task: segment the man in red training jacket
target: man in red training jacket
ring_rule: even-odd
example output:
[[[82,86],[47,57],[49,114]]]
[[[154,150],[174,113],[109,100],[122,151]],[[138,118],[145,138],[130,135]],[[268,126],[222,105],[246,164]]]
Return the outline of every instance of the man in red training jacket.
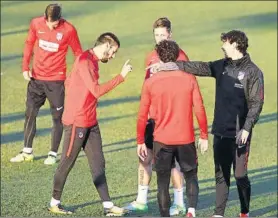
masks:
[[[153,165],[153,132],[155,124],[152,118],[148,119],[145,131],[145,143],[147,147],[148,151],[147,150],[148,155],[143,162],[139,157],[138,176],[138,190],[136,200],[127,205],[126,207],[128,210],[136,213],[141,212],[147,212],[149,208],[148,207],[148,196],[149,186],[151,181],[152,175],[152,170],[156,171]],[[175,161],[172,166],[171,176],[172,180],[173,190],[173,203],[170,209],[170,216],[184,216],[186,213],[186,209],[184,200],[183,189],[183,175],[180,171],[180,167]],[[172,25],[170,20],[166,17],[161,17],[156,20],[153,24],[153,34],[156,46],[160,42],[164,40],[172,40]],[[145,62],[145,67],[155,64],[160,62],[159,56],[154,48],[147,56]],[[184,61],[188,61],[188,57],[184,51],[181,48],[177,60]],[[153,73],[149,68],[145,75],[145,80],[152,77]]]
[[[44,164],[51,165],[56,163],[58,149],[61,141],[63,131],[63,127],[61,119],[64,107],[64,81],[66,78],[66,57],[69,45],[71,47],[75,56],[76,57],[82,53],[82,49],[80,43],[75,27],[61,17],[61,7],[57,4],[51,4],[46,7],[45,16],[37,17],[31,20],[29,31],[25,44],[23,55],[22,66],[23,77],[29,81],[27,91],[26,108],[24,130],[24,146],[21,152],[10,160],[12,162],[28,162],[33,161],[34,157],[33,152],[33,142],[36,132],[36,118],[40,109],[48,98],[51,109],[53,123],[52,134],[51,149]],[[33,67],[31,72],[29,66],[30,62],[33,52]]]
[[[197,156],[195,142],[193,119],[193,107],[200,127],[200,137],[198,145],[201,147],[202,154],[208,149],[208,143],[207,120],[202,98],[195,76],[179,71],[170,71],[168,72],[159,72],[155,74],[144,83],[142,91],[139,111],[138,115],[137,130],[138,156],[144,160],[147,155],[147,148],[144,142],[144,136],[146,123],[148,119],[148,113],[151,106],[150,117],[155,120],[154,139],[154,158],[157,175],[158,195],[158,200],[161,217],[170,217],[170,204],[169,187],[172,163],[176,158],[184,175],[186,186],[186,193],[188,201],[188,206],[187,217],[195,217],[195,211],[197,204],[199,191],[197,173]],[[173,41],[165,40],[159,43],[156,48],[159,58],[164,63],[177,61],[180,49],[178,45]]]
[[[105,216],[123,216],[127,211],[121,208],[117,207],[112,203],[109,195],[105,172],[105,161],[102,148],[102,141],[97,118],[96,110],[98,99],[105,94],[113,89],[120,84],[132,69],[131,65],[126,62],[123,67],[121,73],[116,76],[108,82],[101,84],[98,83],[99,75],[99,69],[98,62],[107,63],[110,59],[114,58],[116,53],[120,46],[120,41],[114,34],[108,32],[99,36],[93,48],[87,50],[80,55],[75,62],[70,75],[66,81],[66,88],[65,107],[62,119],[65,129],[63,150],[59,164],[54,177],[53,192],[49,210],[54,213],[63,214],[71,214],[72,212],[64,209],[61,205],[61,197],[68,174],[74,165],[79,153],[82,148],[87,156],[93,179],[94,184],[102,201],[104,209]]]

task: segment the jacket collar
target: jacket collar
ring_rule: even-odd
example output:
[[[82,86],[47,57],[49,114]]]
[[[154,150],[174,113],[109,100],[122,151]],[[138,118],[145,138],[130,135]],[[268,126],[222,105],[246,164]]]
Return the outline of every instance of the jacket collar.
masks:
[[[251,61],[250,56],[247,52],[242,58],[235,60],[230,59],[232,58],[227,58],[226,60],[229,65],[236,66],[245,65]]]

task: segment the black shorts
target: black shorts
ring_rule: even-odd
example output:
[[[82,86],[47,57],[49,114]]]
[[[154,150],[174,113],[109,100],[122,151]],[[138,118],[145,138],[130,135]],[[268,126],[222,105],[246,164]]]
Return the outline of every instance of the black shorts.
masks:
[[[64,83],[64,81],[46,81],[36,80],[32,78],[28,84],[27,93],[27,97],[26,104],[27,108],[36,108],[38,109],[45,104],[46,98],[48,99],[52,110],[59,112],[63,112],[65,92]]]
[[[147,147],[147,148],[152,150],[153,148],[153,135],[154,131],[155,123],[153,119],[149,119],[146,126],[145,133],[145,143]]]
[[[161,170],[170,170],[172,169],[176,159],[180,167],[180,171],[185,172],[195,169],[198,167],[198,160],[197,153],[195,145],[195,141],[189,144],[179,145],[166,145],[162,143],[154,141],[154,164],[156,171]]]

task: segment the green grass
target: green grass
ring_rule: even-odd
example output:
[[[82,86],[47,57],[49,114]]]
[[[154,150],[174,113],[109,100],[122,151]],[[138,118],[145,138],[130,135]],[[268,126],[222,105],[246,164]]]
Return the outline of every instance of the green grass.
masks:
[[[147,53],[153,49],[152,25],[154,20],[162,16],[168,16],[172,21],[174,38],[186,52],[191,60],[214,60],[222,57],[220,38],[220,33],[233,29],[243,29],[249,37],[251,58],[264,71],[265,83],[265,103],[260,122],[255,128],[249,163],[250,175],[252,187],[251,216],[277,216],[277,77],[277,3],[264,1],[244,2],[144,2],[66,2],[62,2],[64,16],[76,26],[84,49],[90,47],[97,36],[105,31],[115,32],[119,37],[122,45],[115,60],[108,64],[100,66],[101,81],[106,81],[119,72],[126,59],[131,59],[134,71],[129,75],[125,83],[101,99],[101,103],[98,109],[103,140],[110,193],[115,204],[122,206],[135,199],[137,188],[137,171],[138,159],[135,152],[136,122],[136,115],[138,108],[138,101],[144,76],[144,60]],[[43,161],[50,146],[50,138],[51,118],[47,104],[43,106],[37,120],[38,134],[34,141],[34,151],[37,159],[33,163],[11,164],[8,160],[22,148],[24,115],[27,83],[21,75],[21,58],[25,39],[30,19],[43,13],[47,2],[1,2],[1,216],[51,216],[46,209],[51,196],[53,177],[56,166],[44,166]],[[63,204],[75,210],[75,216],[102,216],[102,207],[92,182],[86,158],[82,152],[69,176],[63,194]],[[200,195],[197,216],[212,216],[215,197],[212,151],[212,136],[209,138],[210,148],[207,154],[199,157]],[[209,122],[212,122],[213,117],[215,86],[213,79],[205,78],[198,78],[205,104]],[[230,199],[226,212],[226,216],[237,216],[239,212],[239,203],[233,178]],[[154,173],[149,198],[150,211],[147,216],[159,216],[156,194],[156,177]],[[73,58],[71,52],[68,56],[69,71],[72,65]]]

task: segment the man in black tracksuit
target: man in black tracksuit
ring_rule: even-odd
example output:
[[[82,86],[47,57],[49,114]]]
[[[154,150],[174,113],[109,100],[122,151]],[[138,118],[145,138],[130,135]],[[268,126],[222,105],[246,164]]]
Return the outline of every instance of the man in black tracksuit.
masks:
[[[225,59],[209,62],[203,62],[199,61],[187,62],[180,61],[176,63],[160,64],[160,66],[153,66],[162,70],[174,70],[179,69],[197,76],[208,76],[216,78],[216,97],[212,133],[214,136],[213,146],[214,150],[215,176],[216,182],[216,206],[214,216],[224,216],[225,209],[228,198],[230,182],[230,174],[232,163],[240,200],[241,208],[240,217],[249,217],[249,207],[251,191],[251,186],[247,174],[247,166],[252,130],[258,119],[263,107],[264,99],[264,87],[263,74],[259,68],[252,62],[247,52],[248,40],[244,32],[234,30],[227,33],[224,33],[220,36],[223,43],[222,49],[225,55]]]

